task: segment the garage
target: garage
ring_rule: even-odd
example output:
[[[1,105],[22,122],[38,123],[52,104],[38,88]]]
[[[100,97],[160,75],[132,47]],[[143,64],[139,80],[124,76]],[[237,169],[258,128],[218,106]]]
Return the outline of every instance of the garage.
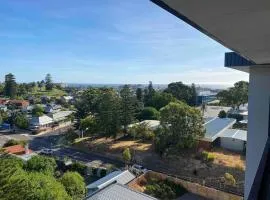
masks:
[[[245,151],[247,138],[247,131],[235,129],[227,129],[219,136],[220,138],[220,146],[225,149],[227,149],[233,151],[241,152]]]

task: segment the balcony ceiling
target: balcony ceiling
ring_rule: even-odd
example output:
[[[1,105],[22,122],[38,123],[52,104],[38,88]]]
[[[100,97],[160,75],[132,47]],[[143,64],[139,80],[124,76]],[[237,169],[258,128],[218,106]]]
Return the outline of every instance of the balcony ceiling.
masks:
[[[150,0],[175,15],[189,24],[230,49],[237,52],[242,56],[251,61],[257,64],[270,64],[270,0],[194,0]]]

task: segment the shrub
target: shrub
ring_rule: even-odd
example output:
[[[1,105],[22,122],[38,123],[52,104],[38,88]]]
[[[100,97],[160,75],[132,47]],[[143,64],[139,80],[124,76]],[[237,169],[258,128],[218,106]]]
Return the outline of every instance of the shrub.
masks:
[[[3,147],[7,147],[16,145],[20,145],[25,146],[27,143],[27,141],[23,140],[17,140],[11,139],[7,141],[3,146]]]
[[[227,114],[224,110],[221,110],[218,115],[219,118],[226,118]]]
[[[102,177],[106,176],[107,171],[105,170],[107,169],[101,169],[100,172],[100,177]]]
[[[98,172],[97,168],[92,168],[92,174],[93,176],[97,176],[97,170]]]
[[[145,107],[141,112],[139,116],[139,119],[142,120],[158,120],[160,117],[160,112],[153,107]]]
[[[244,171],[245,170],[243,165],[239,164],[237,164],[236,163],[235,168],[240,171]]]
[[[75,171],[82,175],[82,176],[86,174],[87,166],[79,162],[75,162],[71,164],[70,169],[71,171]]]
[[[228,185],[235,186],[236,182],[235,178],[234,177],[234,176],[229,173],[225,173],[224,177],[225,179],[225,183]]]
[[[209,162],[213,162],[215,158],[215,157],[212,153],[205,151],[204,150],[201,154],[203,160]]]

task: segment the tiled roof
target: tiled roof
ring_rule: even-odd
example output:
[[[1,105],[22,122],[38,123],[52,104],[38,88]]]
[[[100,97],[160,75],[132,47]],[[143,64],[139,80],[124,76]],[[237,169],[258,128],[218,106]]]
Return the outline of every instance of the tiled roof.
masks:
[[[25,146],[24,148],[22,145],[15,145],[13,146],[5,147],[4,150],[5,148],[5,152],[12,154],[21,155],[21,154],[25,154],[26,152]],[[28,150],[28,153],[31,153],[32,151],[33,150]]]
[[[113,184],[91,195],[90,197],[86,198],[86,200],[156,200],[156,198],[152,197],[142,193],[135,191],[131,189],[126,186],[119,184]]]

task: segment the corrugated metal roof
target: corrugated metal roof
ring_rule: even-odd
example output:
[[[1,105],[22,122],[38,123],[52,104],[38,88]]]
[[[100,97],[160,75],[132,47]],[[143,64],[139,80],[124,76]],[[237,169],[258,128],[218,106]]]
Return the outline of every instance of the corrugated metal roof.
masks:
[[[156,200],[156,198],[152,197],[147,195],[133,190],[125,186],[118,184],[113,184],[97,192],[91,196],[85,199],[88,200]]]
[[[86,187],[88,189],[95,189],[93,188],[101,189],[105,187],[114,182],[116,182],[124,185],[125,184],[129,183],[131,181],[135,178],[135,176],[127,170],[125,171],[115,171],[100,179],[94,182]]]
[[[49,116],[45,115],[38,117],[33,117],[30,122],[31,125],[38,126],[46,125],[52,123],[53,123],[52,117],[51,119]]]
[[[217,138],[219,134],[220,134],[225,130],[232,126],[236,121],[235,119],[229,118],[207,118],[205,124],[204,124],[206,131],[205,135],[203,139],[204,140],[212,142],[213,141]]]
[[[223,137],[236,139],[244,141],[247,141],[247,131],[236,129],[228,129],[224,131],[219,135],[219,137]]]

